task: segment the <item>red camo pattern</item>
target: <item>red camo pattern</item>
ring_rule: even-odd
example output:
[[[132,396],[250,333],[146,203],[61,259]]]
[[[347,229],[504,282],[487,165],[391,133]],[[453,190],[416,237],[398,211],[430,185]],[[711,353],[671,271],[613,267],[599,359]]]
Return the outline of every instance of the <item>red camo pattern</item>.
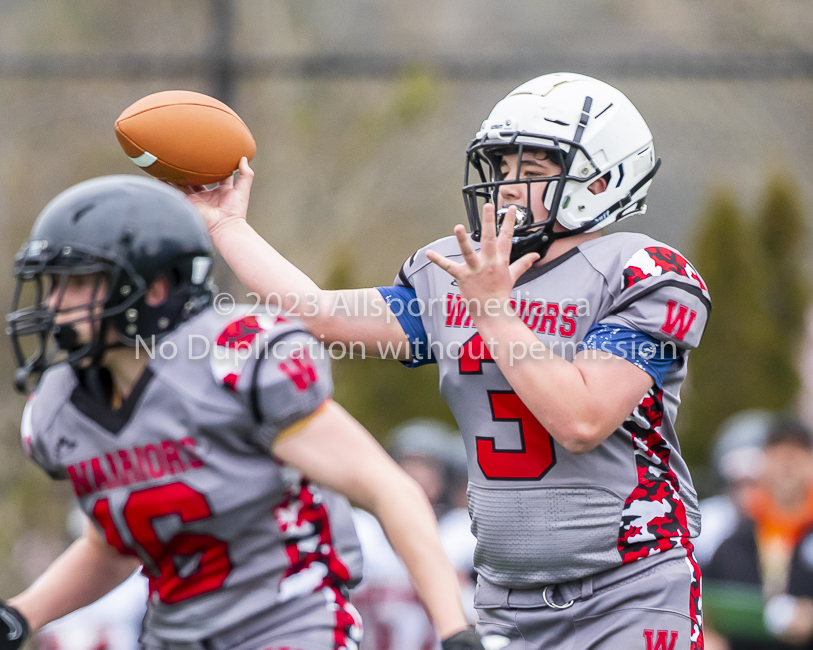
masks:
[[[336,617],[336,625],[334,631],[334,643],[336,650],[348,650],[351,648],[357,648],[357,642],[360,641],[362,633],[362,624],[361,619],[355,607],[346,600],[339,589],[330,586],[330,590],[335,598],[334,608]]]
[[[246,316],[229,324],[217,338],[216,343],[219,346],[234,349],[238,349],[251,346],[256,336],[264,331],[264,328],[260,326],[255,316]]]
[[[691,650],[702,650],[703,646],[700,569],[694,558],[685,507],[679,495],[680,484],[670,465],[671,448],[659,432],[663,422],[663,390],[652,388],[644,397],[634,411],[635,416],[627,419],[622,425],[632,436],[638,479],[638,483],[626,500],[619,534],[618,549],[624,565],[654,554],[681,547],[686,549],[692,576],[690,592],[690,612],[692,620],[692,641]],[[663,515],[654,515],[659,508],[646,507],[646,504],[662,504]],[[648,513],[648,519],[641,525],[641,513]],[[643,537],[643,541],[635,541],[638,537]]]
[[[652,276],[636,266],[629,266],[623,270],[624,284],[624,288],[626,289],[632,286],[638,282]]]
[[[246,316],[228,324],[215,341],[216,345],[223,348],[238,350],[250,347],[257,336],[266,330],[258,322],[256,316]],[[231,392],[236,392],[240,375],[239,368],[229,373],[222,377],[221,381]]]
[[[694,554],[693,546],[688,539],[682,544],[687,550],[687,561],[691,570],[690,597],[690,616],[692,624],[691,650],[703,650],[704,644],[702,622],[702,604],[701,571]]]
[[[341,586],[350,579],[350,572],[339,558],[332,543],[332,537],[328,513],[323,503],[319,489],[302,476],[284,493],[282,501],[275,506],[273,511],[281,531],[286,537],[286,551],[290,564],[283,575],[283,580],[318,563],[324,564],[328,572],[314,591],[323,590],[336,617],[334,632],[334,646],[336,650],[356,648],[362,632],[361,619],[354,607],[347,601],[341,592]],[[299,543],[307,540],[311,540],[315,535],[319,538],[314,550],[304,550],[315,545]],[[290,519],[290,512],[296,512],[295,522]]]
[[[649,255],[653,262],[665,272],[673,272],[696,281],[705,292],[706,287],[700,276],[696,273],[686,259],[670,248],[659,246],[652,246],[644,249]],[[628,266],[623,272],[625,289],[652,275],[636,266]]]

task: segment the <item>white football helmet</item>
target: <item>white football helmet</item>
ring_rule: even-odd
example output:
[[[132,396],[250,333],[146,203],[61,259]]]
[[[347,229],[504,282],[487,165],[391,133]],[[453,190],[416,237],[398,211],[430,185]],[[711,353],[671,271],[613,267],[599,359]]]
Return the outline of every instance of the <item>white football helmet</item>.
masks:
[[[517,223],[513,242],[512,261],[529,252],[545,253],[554,239],[600,229],[631,215],[644,213],[647,190],[661,162],[655,158],[652,135],[643,118],[627,97],[614,87],[593,78],[573,73],[554,73],[541,76],[520,85],[496,105],[468,147],[463,193],[473,237],[478,242],[481,230],[480,211],[482,201],[496,203],[500,185],[527,183],[527,198],[531,195],[530,183],[547,182],[543,202],[549,213],[547,220],[535,222],[529,206],[517,206]],[[501,157],[508,153],[518,153],[521,161],[524,148],[545,149],[562,170],[558,176],[520,180],[521,162],[515,178],[503,179],[500,174]],[[587,186],[603,176],[607,181],[607,189],[597,195],[589,191]],[[556,220],[565,228],[565,232],[553,232]],[[506,208],[498,213],[498,229],[504,214]]]

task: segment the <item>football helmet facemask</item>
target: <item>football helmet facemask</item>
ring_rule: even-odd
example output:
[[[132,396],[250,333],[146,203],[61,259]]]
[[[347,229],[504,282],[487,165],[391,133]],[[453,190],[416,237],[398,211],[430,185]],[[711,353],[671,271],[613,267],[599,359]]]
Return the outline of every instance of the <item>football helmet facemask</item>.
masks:
[[[538,77],[519,86],[496,105],[468,147],[463,192],[473,240],[479,241],[482,227],[480,216],[483,203],[498,205],[499,187],[510,184],[525,183],[527,205],[517,205],[517,220],[513,240],[511,262],[532,251],[544,256],[553,240],[600,229],[629,216],[646,212],[645,200],[650,183],[661,163],[655,156],[652,135],[643,118],[627,97],[612,86],[587,76],[570,73],[555,73]],[[560,172],[555,176],[522,178],[523,151],[545,149],[547,158],[558,165]],[[530,207],[532,183],[545,183],[542,201],[549,214],[545,220],[537,220]],[[501,160],[508,153],[519,154],[516,175],[510,178],[501,178]],[[587,188],[599,178],[606,178],[607,188],[595,195]],[[505,204],[497,213],[497,231],[509,207]],[[553,231],[557,221],[565,230]]]
[[[7,329],[18,365],[14,386],[21,391],[28,390],[29,378],[64,360],[79,369],[100,363],[105,351],[115,346],[135,346],[139,336],[149,345],[201,310],[211,302],[210,271],[214,250],[202,217],[180,192],[153,180],[123,175],[96,178],[73,186],[53,199],[38,216],[29,238],[15,258],[14,272],[17,282],[11,313],[7,317]],[[63,306],[63,298],[69,279],[84,275],[93,284],[90,303],[78,306]],[[150,306],[145,299],[150,286],[158,278],[167,278],[168,294],[160,304]],[[91,341],[80,344],[74,326],[83,321],[91,323]]]

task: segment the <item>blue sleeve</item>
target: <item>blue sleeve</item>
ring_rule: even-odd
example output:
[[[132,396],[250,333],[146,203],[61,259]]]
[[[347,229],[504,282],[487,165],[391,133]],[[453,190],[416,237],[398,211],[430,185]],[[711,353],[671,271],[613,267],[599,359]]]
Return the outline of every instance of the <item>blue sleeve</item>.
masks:
[[[674,345],[667,342],[663,342],[639,330],[611,324],[597,323],[588,332],[584,340],[582,349],[594,349],[609,353],[627,360],[646,372],[652,377],[656,385],[660,388],[667,373],[674,364],[682,362],[682,357]]]
[[[428,345],[428,337],[421,318],[421,302],[417,299],[415,289],[399,286],[377,287],[377,288],[400,323],[411,345],[412,359],[407,362],[402,362],[406,367],[413,368],[436,362]]]

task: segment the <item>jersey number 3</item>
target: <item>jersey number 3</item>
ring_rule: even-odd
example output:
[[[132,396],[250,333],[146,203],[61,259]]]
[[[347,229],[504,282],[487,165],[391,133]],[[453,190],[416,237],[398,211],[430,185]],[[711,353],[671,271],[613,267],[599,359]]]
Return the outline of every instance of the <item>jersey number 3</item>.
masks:
[[[494,438],[484,437],[476,437],[476,443],[478,464],[486,478],[508,480],[539,480],[555,465],[555,453],[550,435],[534,416],[514,391],[487,391],[490,403],[492,418],[495,422],[513,421],[519,425],[521,448],[514,450],[497,450]],[[482,362],[494,361],[480,335],[476,334],[464,344],[459,361],[459,370],[461,374],[482,374]]]
[[[215,590],[222,586],[232,567],[226,542],[206,534],[178,533],[166,543],[159,538],[152,520],[173,515],[179,517],[183,524],[211,517],[211,510],[204,496],[184,483],[172,483],[134,492],[128,498],[123,509],[123,516],[133,539],[152,561],[155,575],[145,572],[149,579],[151,594],[157,593],[162,603],[173,604]],[[93,515],[104,531],[108,543],[124,555],[138,555],[135,550],[126,546],[112,518],[108,498],[102,498],[94,504]]]

